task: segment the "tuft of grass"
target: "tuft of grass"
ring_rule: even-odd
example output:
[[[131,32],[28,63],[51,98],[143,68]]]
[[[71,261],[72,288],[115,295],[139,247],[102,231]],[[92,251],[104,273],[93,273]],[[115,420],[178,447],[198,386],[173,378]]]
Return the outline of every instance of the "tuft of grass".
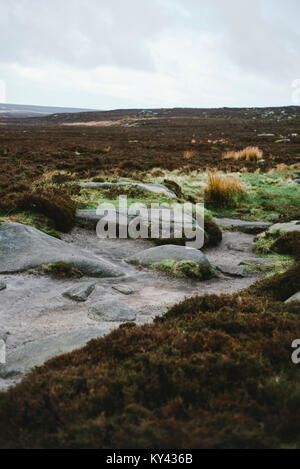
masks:
[[[263,152],[257,147],[246,147],[245,149],[236,152],[232,151],[223,154],[223,159],[246,160],[245,161],[251,162],[261,160],[263,159]]]
[[[151,264],[150,269],[156,270],[177,278],[190,278],[203,281],[212,278],[213,274],[212,270],[208,267],[202,264],[197,263],[193,261],[178,261],[170,259],[171,260],[165,260],[159,263]]]
[[[209,209],[210,208],[231,208],[235,207],[245,198],[246,194],[241,184],[236,176],[224,176],[218,173],[208,172],[208,182],[207,186],[205,190],[205,201]]]

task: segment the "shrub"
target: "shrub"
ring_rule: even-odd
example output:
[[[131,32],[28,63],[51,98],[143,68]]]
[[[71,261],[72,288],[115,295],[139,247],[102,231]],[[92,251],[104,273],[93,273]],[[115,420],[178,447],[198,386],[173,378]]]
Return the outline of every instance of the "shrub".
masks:
[[[263,159],[263,152],[257,147],[249,147],[237,152],[232,151],[228,152],[223,155],[223,159],[246,160],[244,161],[257,161]]]
[[[29,192],[22,195],[18,202],[18,208],[22,210],[28,210],[42,214],[53,220],[55,224],[55,228],[63,232],[66,232],[72,229],[75,223],[76,206],[70,197],[59,189],[51,188],[39,189],[33,192]]]
[[[245,196],[245,192],[236,176],[223,176],[217,173],[208,172],[208,182],[207,187],[205,190],[205,199],[206,205],[210,208],[228,208],[235,207]]]
[[[269,298],[273,300],[280,301],[285,301],[291,297],[299,291],[300,285],[300,263],[298,262],[289,268],[286,272],[272,276],[273,277],[266,278],[257,282],[246,290],[246,294],[254,295],[258,297],[264,297]]]
[[[206,240],[204,246],[205,247],[215,247],[219,245],[222,241],[222,232],[218,225],[214,222],[212,220],[206,219],[205,220],[205,228]]]
[[[293,256],[298,259],[300,256],[300,232],[298,231],[293,231],[295,232],[290,232],[285,234],[280,237],[272,244],[271,249],[272,251],[277,253],[280,254],[284,254]]]
[[[154,323],[138,327],[133,324],[125,324],[102,339],[92,341],[84,348],[51,360],[43,366],[32,371],[19,385],[0,395],[0,448],[93,448],[97,449],[130,448],[155,448],[159,449],[184,448],[300,448],[300,432],[298,411],[300,396],[298,381],[299,370],[291,361],[291,344],[295,337],[299,337],[299,316],[290,311],[291,306],[246,296],[214,295],[189,299],[172,308],[163,318],[158,318]]]

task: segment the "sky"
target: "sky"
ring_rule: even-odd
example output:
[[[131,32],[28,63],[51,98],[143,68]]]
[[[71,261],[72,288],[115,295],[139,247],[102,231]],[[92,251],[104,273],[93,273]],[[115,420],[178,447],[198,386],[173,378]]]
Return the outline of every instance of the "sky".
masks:
[[[275,106],[300,104],[300,0],[64,0],[0,0],[0,102],[36,105],[73,107],[97,109],[179,107],[242,107]]]

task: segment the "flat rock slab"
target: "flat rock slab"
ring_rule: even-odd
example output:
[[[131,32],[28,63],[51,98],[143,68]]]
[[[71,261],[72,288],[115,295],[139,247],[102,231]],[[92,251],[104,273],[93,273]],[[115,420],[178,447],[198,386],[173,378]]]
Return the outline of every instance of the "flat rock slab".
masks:
[[[206,256],[200,251],[196,249],[183,246],[171,245],[165,245],[161,246],[150,248],[139,253],[126,259],[126,263],[127,262],[134,265],[138,265],[147,267],[153,264],[159,263],[165,260],[188,261],[193,261],[197,263],[202,264],[208,267],[212,267]]]
[[[283,234],[295,231],[300,231],[300,222],[299,220],[295,220],[287,223],[278,223],[271,226],[268,231],[269,233],[273,233],[280,232]]]
[[[95,289],[95,284],[91,283],[81,283],[77,285],[76,285],[65,292],[64,291],[63,296],[77,302],[83,302],[87,300],[87,299]]]
[[[300,291],[294,295],[285,302],[285,303],[289,303],[296,302],[296,301],[300,303]]]
[[[218,225],[225,228],[231,229],[234,231],[242,232],[243,233],[256,235],[261,233],[269,229],[272,225],[271,223],[259,222],[250,222],[241,220],[225,218],[216,218],[215,220]]]
[[[89,308],[89,316],[92,318],[100,321],[104,319],[104,320],[112,322],[128,322],[135,321],[136,315],[134,311],[130,309],[127,305],[118,300],[113,299],[96,303]]]
[[[175,226],[184,225],[188,227],[195,227],[199,226],[196,219],[189,215],[173,209],[163,207],[159,209],[149,209],[145,208],[141,209],[118,209],[113,210],[108,208],[107,210],[103,209],[97,210],[77,210],[76,215],[76,223],[81,226],[87,228],[95,229],[98,222],[104,218],[108,221],[126,225],[137,219],[142,222],[147,222],[153,224],[158,224],[161,226],[170,222],[171,225]]]
[[[4,274],[21,272],[47,264],[53,263],[61,261],[72,265],[84,274],[93,277],[119,277],[123,275],[123,272],[112,264],[102,259],[96,257],[75,246],[48,235],[32,227],[16,223],[2,223],[0,226],[0,273],[6,273]]]
[[[124,294],[125,295],[130,295],[134,293],[136,291],[130,287],[126,285],[114,285],[112,288],[120,293]]]
[[[176,194],[172,191],[163,185],[159,184],[154,184],[126,182],[112,183],[105,183],[87,182],[85,183],[80,183],[80,187],[86,189],[109,189],[113,187],[134,187],[143,191],[147,193],[159,194],[164,195],[171,198],[177,198]]]
[[[5,290],[7,287],[5,283],[4,282],[0,282],[0,291]]]
[[[13,376],[22,375],[26,373],[36,366],[41,366],[49,359],[59,355],[71,352],[82,347],[91,340],[102,337],[110,332],[108,329],[102,329],[95,327],[88,327],[66,333],[51,335],[42,339],[26,343],[26,344],[7,354],[7,361],[6,365],[0,365],[0,377],[5,379]]]
[[[258,266],[270,264],[274,261],[272,259],[262,258],[254,258],[252,259],[248,259],[243,261],[238,265],[241,266]]]
[[[238,277],[245,278],[250,276],[250,273],[244,268],[240,266],[220,265],[216,265],[217,270],[226,275],[228,275],[234,277]]]

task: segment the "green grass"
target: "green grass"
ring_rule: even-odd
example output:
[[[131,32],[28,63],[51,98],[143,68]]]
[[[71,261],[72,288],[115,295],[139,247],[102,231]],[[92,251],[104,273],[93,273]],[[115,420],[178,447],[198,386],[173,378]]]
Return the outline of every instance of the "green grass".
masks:
[[[193,261],[179,261],[168,259],[159,263],[151,264],[150,269],[159,271],[176,278],[190,278],[202,281],[210,279],[212,276],[212,270],[208,267]]]
[[[237,216],[242,219],[252,221],[267,220],[269,215],[276,214],[297,219],[300,215],[300,194],[299,185],[291,182],[288,178],[296,170],[291,167],[281,171],[274,171],[266,173],[235,173],[247,194],[244,200],[239,203],[237,207],[228,209],[223,208],[211,210],[214,216],[224,217]],[[193,172],[186,174],[181,174],[177,171],[172,172],[164,171],[164,175],[157,178],[152,178],[152,181],[162,183],[164,178],[173,180],[181,186],[186,197],[190,195],[194,196],[198,202],[204,202],[204,193],[207,181],[207,172]]]

